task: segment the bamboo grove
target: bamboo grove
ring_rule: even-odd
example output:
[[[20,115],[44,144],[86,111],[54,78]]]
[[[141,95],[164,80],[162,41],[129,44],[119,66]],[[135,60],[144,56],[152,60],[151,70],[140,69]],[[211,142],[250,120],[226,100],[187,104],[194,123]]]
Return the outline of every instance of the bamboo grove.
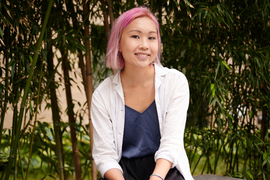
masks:
[[[41,173],[40,179],[97,179],[98,175],[91,157],[91,134],[92,130],[89,112],[92,92],[99,83],[113,72],[105,67],[104,63],[107,40],[110,34],[110,28],[116,18],[126,10],[139,5],[147,6],[155,13],[161,25],[162,51],[162,64],[167,67],[178,69],[186,75],[190,86],[190,103],[185,134],[185,145],[193,174],[217,174],[248,179],[270,179],[270,144],[269,140],[270,94],[270,0],[132,0],[128,1],[114,0],[72,0],[0,0],[0,110],[1,114],[0,129],[0,179],[37,179],[35,172]],[[72,96],[72,85],[80,83],[84,85],[85,103],[79,104],[82,110],[78,113],[74,108],[76,101]],[[52,112],[52,124],[39,122],[39,112],[43,111],[42,103]],[[62,109],[57,96],[58,91],[65,93],[68,109]],[[82,125],[82,112],[88,114],[89,125]],[[82,82],[77,82],[70,76],[71,72],[82,77]],[[12,121],[12,129],[3,129],[4,121]],[[12,110],[13,114],[11,119],[6,118],[6,110]],[[61,114],[67,114],[68,122],[64,123],[61,118]]]

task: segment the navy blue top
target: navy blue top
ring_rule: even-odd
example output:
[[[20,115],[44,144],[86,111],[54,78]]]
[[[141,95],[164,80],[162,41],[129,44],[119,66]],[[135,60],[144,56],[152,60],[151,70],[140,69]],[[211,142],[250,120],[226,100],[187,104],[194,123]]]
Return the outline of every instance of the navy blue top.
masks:
[[[160,143],[160,137],[161,139],[157,113],[155,101],[142,113],[141,113],[125,105],[125,121],[124,132],[122,152],[122,157],[131,158],[141,157],[146,155],[153,154],[158,150]]]

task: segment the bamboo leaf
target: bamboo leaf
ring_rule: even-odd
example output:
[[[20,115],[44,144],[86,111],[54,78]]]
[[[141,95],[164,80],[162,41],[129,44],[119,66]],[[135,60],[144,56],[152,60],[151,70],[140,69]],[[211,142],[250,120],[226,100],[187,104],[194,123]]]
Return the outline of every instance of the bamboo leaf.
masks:
[[[214,84],[211,84],[210,89],[213,90],[215,86]]]
[[[32,64],[33,62],[33,60],[31,56],[29,56],[29,59]]]
[[[3,39],[3,34],[1,26],[0,28],[0,34]]]
[[[246,172],[251,179],[254,180],[253,176],[252,175],[249,171],[246,171]]]
[[[265,152],[264,151],[263,156],[264,161],[266,159],[268,155],[267,152]]]
[[[185,4],[192,8],[194,8],[194,7],[188,0],[184,0]]]
[[[222,61],[222,63],[229,71],[230,69],[230,68],[226,62],[224,61]]]

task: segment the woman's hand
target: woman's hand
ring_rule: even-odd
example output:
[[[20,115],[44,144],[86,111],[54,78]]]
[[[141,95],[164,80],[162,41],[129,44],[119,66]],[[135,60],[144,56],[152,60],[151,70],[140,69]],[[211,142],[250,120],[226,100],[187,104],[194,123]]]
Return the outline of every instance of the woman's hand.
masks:
[[[105,174],[106,175],[104,175],[107,180],[125,180],[122,173],[119,169],[112,169],[108,170]]]
[[[164,180],[166,176],[172,165],[173,164],[169,161],[165,159],[159,159],[156,161],[156,165],[154,170],[153,173],[154,174],[156,175],[152,175],[149,179],[150,180]],[[157,175],[159,176],[156,176]]]

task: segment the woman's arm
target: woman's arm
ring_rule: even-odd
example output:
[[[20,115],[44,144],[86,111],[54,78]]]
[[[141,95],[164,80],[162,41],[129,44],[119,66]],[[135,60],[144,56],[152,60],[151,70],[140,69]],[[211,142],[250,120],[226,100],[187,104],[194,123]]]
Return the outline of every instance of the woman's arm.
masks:
[[[152,176],[151,176],[149,180],[160,180],[162,179],[158,177],[158,176],[162,177],[164,180],[166,176],[172,165],[173,164],[169,161],[165,159],[159,159],[156,161],[156,165],[154,170],[153,173],[154,174],[159,175],[157,176]]]
[[[122,169],[118,162],[118,156],[116,144],[117,140],[115,134],[113,130],[113,121],[111,118],[110,112],[108,106],[109,97],[108,90],[107,86],[96,89],[92,97],[91,111],[91,115],[93,127],[93,149],[92,154],[98,170],[103,177],[108,170],[113,169],[118,169],[120,172]]]
[[[124,178],[122,172],[118,169],[111,169],[107,171],[106,170],[105,177],[106,179],[109,180],[124,180]]]
[[[155,159],[165,159],[172,163],[172,167],[178,165],[178,161],[182,154],[186,154],[184,147],[184,132],[186,121],[188,105],[189,105],[189,89],[187,80],[183,74],[175,73],[169,76],[166,80],[165,89],[160,96],[161,103],[158,104],[163,111],[161,115],[162,120],[161,129],[161,137],[160,146],[158,150],[155,155]]]
[[[156,105],[159,106],[161,113],[162,123],[160,127],[161,129],[161,141],[159,149],[155,155],[155,160],[161,159],[165,159],[172,163],[171,168],[176,166],[179,171],[181,172],[185,179],[193,179],[190,172],[188,160],[185,150],[184,145],[184,133],[187,115],[187,111],[189,103],[189,91],[188,82],[185,76],[181,73],[174,71],[174,73],[168,73],[167,79],[163,82],[165,87],[163,91],[160,89],[158,98],[160,99],[160,103]]]

